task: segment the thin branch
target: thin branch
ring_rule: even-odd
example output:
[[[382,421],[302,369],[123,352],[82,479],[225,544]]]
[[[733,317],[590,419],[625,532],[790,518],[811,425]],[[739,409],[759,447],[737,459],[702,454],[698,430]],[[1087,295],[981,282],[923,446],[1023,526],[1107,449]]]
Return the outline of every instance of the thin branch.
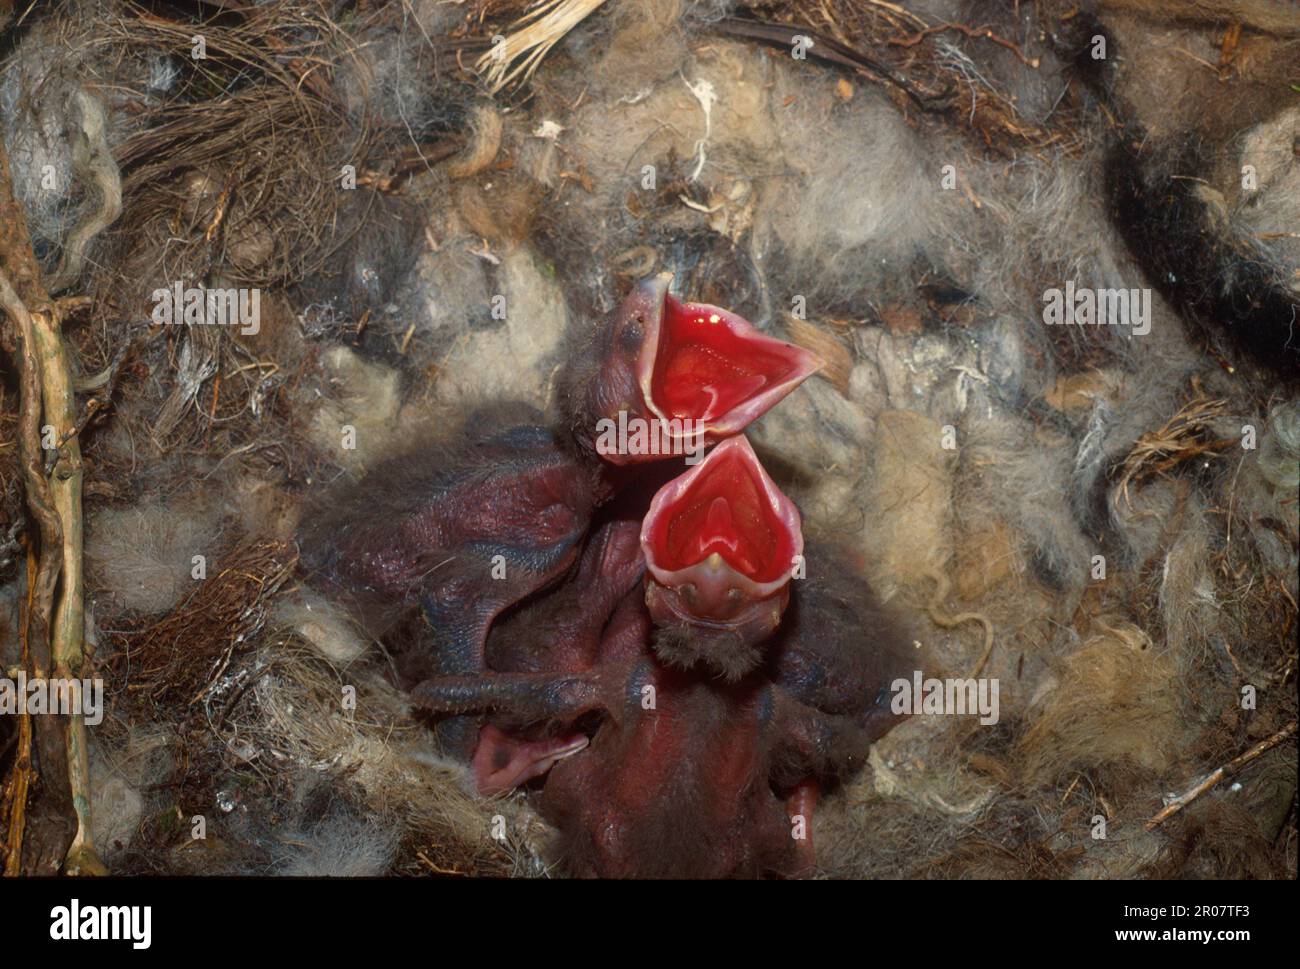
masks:
[[[81,710],[80,681],[84,659],[84,609],[81,489],[83,474],[80,446],[75,434],[77,423],[75,394],[67,350],[61,334],[58,306],[48,297],[31,244],[24,211],[13,195],[8,155],[0,144],[0,307],[15,332],[20,376],[19,444],[28,505],[39,528],[40,553],[29,613],[29,652],[35,677],[68,680],[77,709]],[[93,846],[88,746],[84,715],[73,711],[68,718],[42,717],[36,726],[42,778],[59,799],[70,803],[77,828],[62,862],[67,874],[107,873]],[[57,446],[48,478],[43,466],[42,425],[51,430]]]
[[[1292,720],[1289,724],[1266,739],[1258,743],[1228,763],[1212,772],[1185,792],[1172,800],[1157,814],[1146,823],[1145,828],[1150,830],[1155,828],[1225,779],[1234,776],[1264,753],[1278,745],[1296,733],[1298,721]]]

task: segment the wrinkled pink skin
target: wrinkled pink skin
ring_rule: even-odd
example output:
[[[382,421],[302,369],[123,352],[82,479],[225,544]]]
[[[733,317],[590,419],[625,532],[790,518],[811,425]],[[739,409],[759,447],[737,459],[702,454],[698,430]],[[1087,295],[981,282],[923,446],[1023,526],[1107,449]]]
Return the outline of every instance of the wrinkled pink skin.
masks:
[[[796,587],[794,606],[772,644],[767,667],[733,684],[664,666],[650,648],[652,628],[639,581],[625,586],[633,555],[629,523],[596,538],[597,550],[584,553],[583,569],[619,577],[619,581],[583,585],[601,606],[588,612],[576,581],[550,598],[569,598],[570,648],[562,649],[563,668],[536,657],[542,639],[500,641],[496,630],[488,654],[517,668],[477,676],[431,679],[412,693],[417,705],[439,715],[486,715],[472,758],[476,782],[483,794],[496,794],[523,783],[543,784],[537,806],[561,831],[563,865],[571,874],[607,877],[705,877],[800,876],[813,871],[812,814],[821,788],[853,773],[863,764],[869,744],[893,726],[886,687],[917,664],[911,645],[895,629],[845,561],[820,550],[815,554],[826,563],[828,580]],[[552,604],[542,640],[560,634],[563,610]],[[793,838],[792,815],[803,815],[805,839]],[[525,608],[514,628],[523,637],[529,629]],[[611,606],[611,594],[621,587],[624,596]]]

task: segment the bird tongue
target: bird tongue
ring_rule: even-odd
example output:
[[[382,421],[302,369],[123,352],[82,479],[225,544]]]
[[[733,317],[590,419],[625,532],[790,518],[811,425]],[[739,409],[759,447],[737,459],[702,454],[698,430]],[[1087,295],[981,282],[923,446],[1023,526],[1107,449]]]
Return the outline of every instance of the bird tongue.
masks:
[[[806,350],[762,334],[740,316],[715,306],[681,302],[665,292],[657,327],[651,329],[638,367],[642,393],[652,413],[666,420],[688,419],[700,422],[713,439],[737,433],[776,404],[823,364],[816,356]]]
[[[733,514],[731,502],[720,494],[709,502],[704,518],[695,534],[688,537],[684,556],[698,561],[716,553],[731,561],[739,571],[751,576],[759,569],[754,557],[749,554],[752,545],[751,536],[741,533]]]
[[[773,537],[759,517],[747,516],[745,522],[738,522],[733,510],[732,500],[722,495],[682,509],[669,523],[668,545],[670,559],[685,565],[703,561],[715,555],[719,556],[737,571],[752,578],[756,575],[773,542]],[[756,497],[751,484],[747,482],[738,489],[738,502],[751,507]],[[740,524],[752,526],[741,531]]]

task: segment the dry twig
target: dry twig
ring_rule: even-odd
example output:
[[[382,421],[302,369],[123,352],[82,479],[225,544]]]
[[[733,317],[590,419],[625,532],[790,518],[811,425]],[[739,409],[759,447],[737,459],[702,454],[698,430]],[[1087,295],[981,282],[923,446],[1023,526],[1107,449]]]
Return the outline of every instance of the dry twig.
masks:
[[[1146,823],[1145,827],[1150,830],[1156,827],[1227,778],[1233,777],[1249,764],[1296,733],[1298,721],[1292,720],[1289,724],[1269,737],[1253,746],[1227,764],[1216,769],[1194,785],[1190,789],[1173,799],[1159,812]]]
[[[476,63],[477,69],[485,74],[491,90],[495,93],[516,80],[525,81],[535,71],[552,47],[579,23],[603,4],[605,0],[549,0],[524,16],[514,25],[515,29],[480,57]]]
[[[1206,441],[1199,439],[1212,419],[1223,414],[1226,402],[1221,399],[1197,397],[1184,406],[1159,429],[1141,435],[1121,464],[1117,492],[1129,503],[1129,485],[1166,471],[1180,463],[1204,453],[1218,454],[1236,442],[1235,438]]]
[[[75,395],[57,307],[44,289],[26,226],[25,214],[13,196],[7,155],[0,145],[0,221],[6,222],[0,241],[0,306],[16,332],[20,371],[20,446],[28,503],[40,531],[40,554],[27,623],[33,676],[74,682],[81,676],[84,657],[81,490],[83,473],[80,446],[74,432],[77,422]],[[66,765],[67,794],[76,820],[76,832],[64,858],[64,870],[70,874],[94,874],[106,871],[93,846],[88,752],[83,714],[73,711],[65,726],[56,717],[42,718],[38,747],[45,777],[63,787],[50,775]],[[41,444],[44,425],[54,435],[53,464],[47,476]],[[71,687],[76,709],[80,704],[80,682]],[[58,752],[60,731],[65,747]]]

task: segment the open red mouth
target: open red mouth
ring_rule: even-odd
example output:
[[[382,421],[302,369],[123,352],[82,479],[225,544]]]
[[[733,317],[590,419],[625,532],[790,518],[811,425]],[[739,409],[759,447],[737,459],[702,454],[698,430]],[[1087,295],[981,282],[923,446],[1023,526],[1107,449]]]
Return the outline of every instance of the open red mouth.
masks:
[[[746,438],[740,435],[718,445],[705,460],[658,491],[642,524],[641,543],[653,581],[674,593],[672,607],[684,620],[720,623],[733,622],[752,603],[773,597],[784,589],[804,546],[798,510],[767,476]]]
[[[650,413],[666,421],[687,419],[699,423],[693,428],[710,442],[736,434],[779,402],[822,365],[822,361],[807,350],[763,334],[738,315],[712,305],[681,302],[667,292],[670,275],[666,273],[640,284],[658,312],[648,313],[636,377]]]

